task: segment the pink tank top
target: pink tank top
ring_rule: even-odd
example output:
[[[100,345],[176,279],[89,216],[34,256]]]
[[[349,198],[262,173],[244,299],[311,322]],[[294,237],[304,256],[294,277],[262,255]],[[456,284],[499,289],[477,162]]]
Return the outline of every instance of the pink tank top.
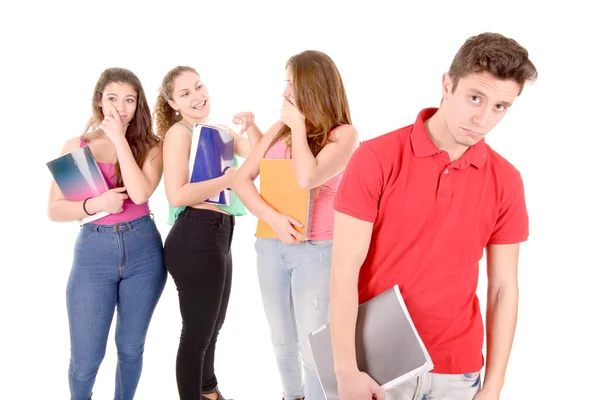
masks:
[[[309,240],[333,240],[334,214],[333,205],[339,182],[343,174],[343,172],[331,178],[320,186],[312,190],[313,202],[309,213],[310,225],[310,230],[308,236]],[[286,146],[281,140],[272,145],[263,158],[268,159],[291,159],[291,149]],[[331,135],[339,126],[330,132]]]
[[[90,222],[96,224],[114,224],[133,220],[146,215],[150,213],[148,202],[137,205],[130,198],[123,201],[123,212],[118,214],[111,214],[107,216]],[[97,162],[101,172],[110,189],[116,187],[116,182],[115,170],[116,164]],[[88,144],[82,138],[80,142],[80,147],[82,147]]]

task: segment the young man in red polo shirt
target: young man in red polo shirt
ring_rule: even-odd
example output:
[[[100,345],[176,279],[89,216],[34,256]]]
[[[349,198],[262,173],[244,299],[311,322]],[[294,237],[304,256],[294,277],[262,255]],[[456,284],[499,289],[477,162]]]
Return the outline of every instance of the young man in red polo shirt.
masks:
[[[351,158],[339,187],[335,204],[335,221],[330,301],[330,315],[336,372],[341,400],[370,400],[373,394],[380,400],[386,396],[368,375],[358,370],[355,352],[355,329],[358,305],[398,283],[414,324],[433,360],[435,370],[387,392],[388,399],[499,400],[516,325],[518,296],[517,271],[519,244],[528,238],[528,219],[521,176],[518,170],[485,143],[484,138],[501,120],[526,83],[536,79],[537,73],[525,49],[515,41],[493,32],[470,37],[460,48],[442,82],[442,102],[439,109],[429,108],[421,111],[414,124],[364,142]],[[488,279],[487,317],[487,357],[485,381],[482,388],[479,373],[484,363],[482,353],[484,328],[476,291],[479,265],[485,247],[487,255]]]

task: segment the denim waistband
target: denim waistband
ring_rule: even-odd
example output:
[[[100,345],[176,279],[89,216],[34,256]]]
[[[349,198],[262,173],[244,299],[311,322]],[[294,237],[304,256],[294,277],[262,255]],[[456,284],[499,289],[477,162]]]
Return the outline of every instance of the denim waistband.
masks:
[[[82,225],[82,229],[83,229],[101,232],[112,232],[116,231],[121,230],[125,231],[133,229],[133,227],[137,225],[145,222],[149,220],[154,220],[154,215],[151,213],[146,215],[129,221],[125,221],[113,224],[96,224],[92,222]]]

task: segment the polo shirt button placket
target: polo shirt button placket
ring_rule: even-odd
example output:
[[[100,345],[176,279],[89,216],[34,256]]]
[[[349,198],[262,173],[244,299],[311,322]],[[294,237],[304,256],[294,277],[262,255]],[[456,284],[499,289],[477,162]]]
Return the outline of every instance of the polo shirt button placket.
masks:
[[[452,191],[450,178],[449,171],[450,173],[450,168],[445,168],[440,178],[438,190],[438,196],[449,197],[453,196],[452,195]]]

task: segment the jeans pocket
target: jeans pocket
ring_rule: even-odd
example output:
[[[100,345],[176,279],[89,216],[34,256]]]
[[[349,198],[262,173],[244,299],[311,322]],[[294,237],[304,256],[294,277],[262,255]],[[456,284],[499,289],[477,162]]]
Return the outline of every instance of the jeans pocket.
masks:
[[[280,243],[277,239],[263,238],[259,238],[261,237],[255,239],[254,247],[257,254],[267,253],[274,252],[279,248],[279,243]]]
[[[307,239],[306,244],[311,247],[324,248],[331,247],[332,245],[332,240],[308,240]]]
[[[81,228],[75,242],[77,244],[81,244],[85,242],[94,234],[95,230],[83,228]]]
[[[461,374],[462,379],[472,387],[479,387],[480,385],[481,378],[480,374],[480,370],[476,372],[468,373]]]
[[[132,226],[133,232],[140,237],[145,238],[150,238],[159,237],[160,233],[157,228],[153,220],[150,219]]]

